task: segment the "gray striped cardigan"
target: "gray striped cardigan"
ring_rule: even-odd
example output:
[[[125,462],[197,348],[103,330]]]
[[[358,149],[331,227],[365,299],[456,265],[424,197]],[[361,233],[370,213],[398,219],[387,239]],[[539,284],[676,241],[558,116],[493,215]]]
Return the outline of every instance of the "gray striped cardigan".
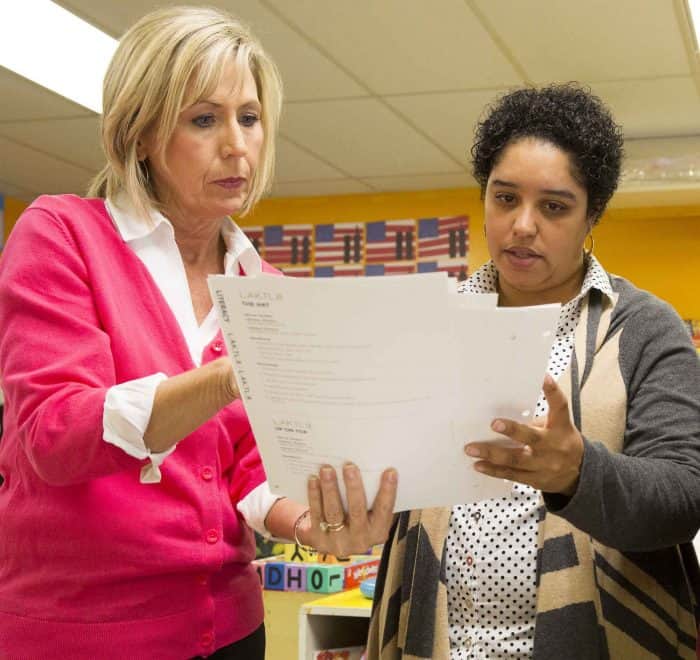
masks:
[[[584,436],[585,449],[579,485],[573,498],[544,493],[540,512],[534,660],[641,660],[647,658],[695,658],[697,597],[692,584],[699,572],[691,541],[700,526],[700,362],[683,325],[671,307],[619,277],[610,276],[614,294],[611,301],[594,288],[584,300],[570,370],[560,378],[571,405],[573,419]],[[374,659],[449,658],[448,619],[444,567],[445,542],[451,510],[444,508],[400,513],[385,546],[370,625],[368,657]]]

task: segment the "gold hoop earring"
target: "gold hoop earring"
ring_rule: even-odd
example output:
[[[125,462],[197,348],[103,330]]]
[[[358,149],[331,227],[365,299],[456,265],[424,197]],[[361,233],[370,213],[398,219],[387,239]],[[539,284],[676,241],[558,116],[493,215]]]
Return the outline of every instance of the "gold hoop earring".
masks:
[[[585,246],[585,242],[584,245],[584,255],[587,259],[591,257],[593,255],[594,249],[594,238],[591,230],[591,232],[588,235],[586,240],[590,238],[590,247],[587,249]]]

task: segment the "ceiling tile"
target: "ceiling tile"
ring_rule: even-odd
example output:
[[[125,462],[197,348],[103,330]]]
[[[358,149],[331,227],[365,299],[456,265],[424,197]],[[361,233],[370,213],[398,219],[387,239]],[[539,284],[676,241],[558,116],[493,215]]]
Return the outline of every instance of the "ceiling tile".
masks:
[[[47,120],[41,121],[0,123],[0,135],[38,150],[50,154],[88,170],[99,170],[103,165],[105,160],[100,146],[99,129],[99,117],[93,116],[88,118]]]
[[[0,161],[0,180],[4,180],[17,187],[43,194],[71,193],[84,194],[90,179],[94,175],[90,171],[77,167],[14,142],[0,136],[0,152],[4,156]]]
[[[501,95],[504,90],[442,93],[383,97],[385,101],[399,111],[431,138],[451,154],[454,158],[468,166],[469,156],[474,128],[486,105]]]
[[[286,98],[293,100],[363,96],[367,94],[362,87],[277,16],[256,0],[206,0],[187,3],[193,5],[218,7],[232,13],[249,26],[276,63],[282,76]],[[117,37],[147,12],[163,4],[157,1],[123,0],[112,2],[97,3],[92,0],[67,0],[61,4]]]
[[[450,188],[466,188],[475,187],[476,183],[472,177],[466,174],[450,174],[439,174],[416,176],[392,177],[374,177],[364,178],[361,180],[379,191],[385,192],[396,191],[424,190]]]
[[[277,151],[275,181],[281,182],[305,181],[323,179],[337,179],[343,177],[343,172],[325,163],[282,137],[279,137],[277,145]]]
[[[672,2],[655,0],[589,0],[574,3],[570,0],[530,0],[523,2],[475,0],[477,5],[533,81],[542,82],[557,80],[612,80],[631,77],[644,77],[689,74],[689,67]]]
[[[438,3],[412,2],[401,0],[355,0],[351,2],[319,2],[315,0],[265,0],[322,47],[335,60],[351,71],[377,94],[403,93],[477,88],[517,84],[520,80],[515,71],[463,0],[442,0]]]
[[[352,100],[291,104],[287,107],[282,123],[283,132],[296,142],[351,175],[356,177],[460,171],[460,165],[408,125],[380,102],[373,99],[354,99]]]
[[[373,192],[373,189],[369,186],[353,179],[341,179],[337,180],[329,180],[300,182],[276,183],[273,187],[271,197],[317,196],[364,193]]]
[[[700,98],[692,78],[668,78],[668,79],[591,84],[592,88],[611,108],[617,120],[623,127],[626,137],[652,137],[700,134]]]
[[[258,2],[248,1],[236,4],[235,10],[251,27],[279,68],[283,83],[285,100],[302,100],[325,99],[344,97],[367,96],[366,90],[304,38]],[[220,2],[219,5],[232,4]]]
[[[71,117],[94,117],[95,115],[84,108],[0,66],[0,97],[2,101],[0,105],[0,123],[8,121],[22,122],[42,118]]]

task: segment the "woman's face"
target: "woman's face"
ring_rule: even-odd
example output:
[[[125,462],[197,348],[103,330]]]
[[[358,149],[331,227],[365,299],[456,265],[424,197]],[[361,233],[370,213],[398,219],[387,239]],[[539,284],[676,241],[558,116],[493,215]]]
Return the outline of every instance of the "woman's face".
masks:
[[[254,77],[247,66],[242,73],[233,63],[226,67],[217,87],[210,96],[186,108],[181,112],[174,132],[164,151],[159,153],[152,137],[143,139],[144,150],[142,154],[148,157],[149,175],[154,182],[158,198],[165,206],[167,216],[171,219],[191,223],[210,220],[237,213],[246,200],[258,162],[263,141],[263,130],[261,120],[261,106]]]
[[[583,245],[590,228],[587,216],[587,191],[572,177],[572,165],[568,155],[550,142],[533,138],[524,138],[507,146],[490,174],[485,191],[485,226],[488,248],[499,274],[499,287],[502,305],[526,305],[568,301],[579,292],[583,277]]]

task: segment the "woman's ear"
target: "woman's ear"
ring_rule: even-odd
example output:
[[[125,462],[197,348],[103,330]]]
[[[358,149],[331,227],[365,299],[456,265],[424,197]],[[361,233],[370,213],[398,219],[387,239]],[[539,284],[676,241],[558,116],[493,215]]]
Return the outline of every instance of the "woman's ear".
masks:
[[[147,153],[145,145],[143,139],[138,139],[136,146],[136,153],[138,161],[143,162],[147,157]]]

